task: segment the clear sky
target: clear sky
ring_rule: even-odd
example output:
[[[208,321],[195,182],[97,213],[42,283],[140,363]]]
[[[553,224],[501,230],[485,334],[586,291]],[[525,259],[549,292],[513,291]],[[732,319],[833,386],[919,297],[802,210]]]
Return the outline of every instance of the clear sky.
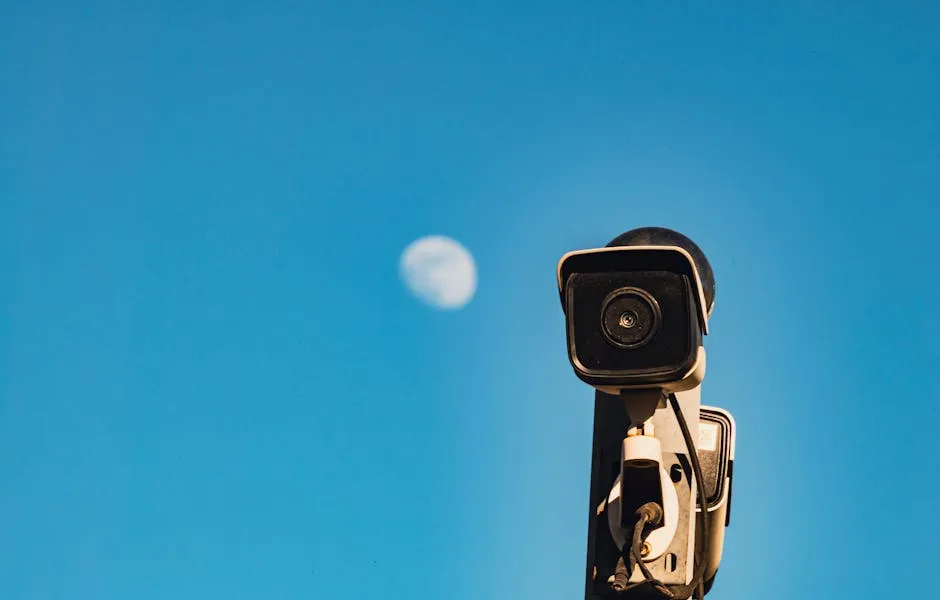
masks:
[[[703,402],[732,410],[739,428],[734,510],[714,599],[908,598],[932,585],[937,553],[940,290],[936,279],[940,217],[940,6],[933,2],[739,1],[677,6],[652,1],[540,2],[56,2],[7,0],[0,7],[0,597],[5,600],[480,599],[569,600],[583,596],[593,393],[569,368],[555,278],[556,261],[567,250],[596,246],[632,227],[661,224],[695,238],[710,258],[718,281]],[[407,243],[426,234],[452,235],[476,255],[479,293],[463,311],[437,312],[412,298],[398,279],[398,257]]]

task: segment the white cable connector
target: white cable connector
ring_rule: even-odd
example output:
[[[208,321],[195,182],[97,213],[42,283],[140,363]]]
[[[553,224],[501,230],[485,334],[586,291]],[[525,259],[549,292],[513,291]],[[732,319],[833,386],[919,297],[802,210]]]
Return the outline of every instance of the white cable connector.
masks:
[[[660,467],[662,463],[662,448],[660,440],[652,435],[641,434],[626,437],[623,441],[622,450],[622,461],[627,464],[635,464],[639,466],[643,465],[650,466],[650,463],[654,463]]]

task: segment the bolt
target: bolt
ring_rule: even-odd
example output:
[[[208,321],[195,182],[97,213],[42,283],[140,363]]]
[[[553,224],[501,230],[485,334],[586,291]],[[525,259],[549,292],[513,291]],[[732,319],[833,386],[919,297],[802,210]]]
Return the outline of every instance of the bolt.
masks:
[[[683,472],[682,467],[678,464],[673,464],[670,470],[670,478],[674,483],[678,483],[682,481]]]

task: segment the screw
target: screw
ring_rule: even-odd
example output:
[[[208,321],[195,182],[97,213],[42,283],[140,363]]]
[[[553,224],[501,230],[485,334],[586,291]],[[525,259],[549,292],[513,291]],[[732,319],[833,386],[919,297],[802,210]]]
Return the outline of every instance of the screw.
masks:
[[[682,467],[678,464],[673,464],[670,470],[670,478],[674,483],[678,483],[682,481],[683,472]]]
[[[651,546],[649,542],[648,541],[644,541],[641,550],[641,556],[645,557],[649,555],[651,551]]]

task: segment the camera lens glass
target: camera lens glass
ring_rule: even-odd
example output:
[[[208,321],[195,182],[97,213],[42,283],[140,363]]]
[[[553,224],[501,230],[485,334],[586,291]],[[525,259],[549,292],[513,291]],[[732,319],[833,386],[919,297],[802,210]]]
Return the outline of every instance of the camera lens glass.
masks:
[[[628,349],[640,347],[650,341],[658,328],[660,319],[660,311],[658,303],[650,294],[641,289],[633,287],[626,287],[615,290],[606,297],[601,313],[602,331],[609,342],[618,347]]]

